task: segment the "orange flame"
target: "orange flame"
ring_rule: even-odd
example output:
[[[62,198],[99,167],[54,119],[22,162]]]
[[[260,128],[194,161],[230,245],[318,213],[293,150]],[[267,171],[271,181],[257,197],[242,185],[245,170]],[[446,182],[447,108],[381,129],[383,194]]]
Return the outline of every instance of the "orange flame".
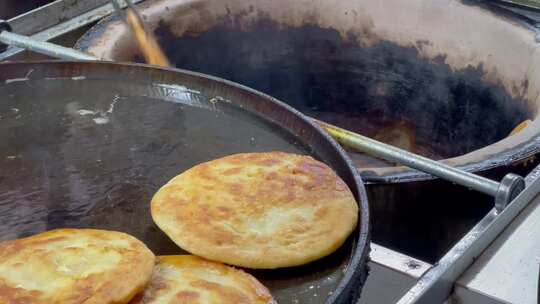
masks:
[[[418,147],[416,141],[416,136],[414,131],[405,122],[399,122],[394,124],[387,127],[381,129],[375,134],[373,138],[377,140],[391,145],[408,151],[414,152],[418,152]]]
[[[511,136],[520,132],[529,125],[532,121],[528,119],[519,124],[513,129],[509,135],[510,136]]]
[[[167,58],[164,54],[156,40],[154,36],[150,33],[146,31],[142,22],[134,12],[130,9],[128,9],[126,18],[128,24],[132,30],[134,34],[144,56],[147,63],[155,65],[168,67],[170,64]]]

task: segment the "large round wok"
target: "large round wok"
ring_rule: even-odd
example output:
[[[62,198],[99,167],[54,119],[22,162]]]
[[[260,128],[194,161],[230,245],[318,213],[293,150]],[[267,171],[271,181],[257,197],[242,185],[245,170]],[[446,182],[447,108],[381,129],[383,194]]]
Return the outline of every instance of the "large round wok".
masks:
[[[198,163],[233,153],[277,150],[309,154],[331,166],[353,191],[359,206],[359,225],[344,246],[328,257],[304,266],[270,271],[251,271],[269,288],[279,303],[353,303],[359,297],[367,272],[366,264],[369,248],[369,208],[361,178],[344,152],[330,137],[299,112],[269,96],[227,81],[186,71],[131,64],[77,62],[40,62],[36,63],[0,63],[0,138],[0,240],[12,239],[59,227],[91,227],[124,231],[142,240],[157,254],[173,254],[182,252],[152,222],[149,212],[150,199],[157,189],[175,175]]]
[[[223,77],[267,93],[315,117],[404,148],[470,171],[482,171],[522,161],[540,150],[537,144],[539,133],[536,122],[514,136],[509,136],[514,127],[526,119],[534,120],[537,116],[538,92],[538,71],[533,68],[540,59],[534,29],[510,15],[491,11],[468,1],[392,0],[387,1],[313,0],[149,0],[138,5],[141,14],[171,61],[178,67]],[[102,20],[82,37],[74,47],[101,58],[120,61],[139,61],[143,59],[130,32],[116,14]],[[373,181],[396,183],[429,178],[425,173],[353,155],[353,160],[364,176]]]

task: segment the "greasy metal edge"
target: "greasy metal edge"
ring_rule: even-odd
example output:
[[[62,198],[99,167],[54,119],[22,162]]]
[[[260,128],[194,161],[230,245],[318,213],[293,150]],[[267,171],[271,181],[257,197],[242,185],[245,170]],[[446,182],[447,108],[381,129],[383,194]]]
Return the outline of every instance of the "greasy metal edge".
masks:
[[[476,6],[481,8],[494,14],[495,15],[503,18],[510,22],[514,22],[528,29],[534,30],[533,26],[536,22],[526,15],[513,10],[509,9],[509,7],[521,8],[521,11],[531,10],[534,8],[529,8],[515,4],[511,4],[511,2],[500,0],[460,0],[463,4],[472,6]]]
[[[394,303],[412,286],[413,286],[422,275],[432,267],[432,265],[423,261],[419,260],[371,242],[371,249],[369,265],[370,269],[370,274],[367,279],[360,301],[354,304]]]
[[[365,188],[361,177],[343,148],[316,124],[300,112],[288,105],[268,95],[242,85],[220,78],[200,73],[175,68],[159,67],[135,63],[95,62],[62,61],[54,60],[45,60],[32,62],[12,62],[0,64],[0,70],[2,66],[11,67],[20,67],[22,78],[29,71],[41,65],[57,66],[56,71],[72,66],[73,71],[79,70],[83,73],[86,66],[97,65],[102,68],[107,67],[117,68],[128,67],[141,70],[160,71],[172,75],[180,73],[195,78],[209,80],[231,89],[245,92],[266,100],[289,112],[305,125],[313,130],[327,142],[335,152],[339,159],[343,162],[356,186],[355,196],[359,207],[358,235],[350,236],[354,238],[353,251],[344,275],[333,294],[327,298],[326,303],[342,303],[347,304],[357,301],[360,297],[362,287],[368,273],[368,260],[370,248],[369,240],[370,236],[369,205]],[[0,74],[0,80],[6,77]]]
[[[387,268],[416,280],[420,277],[433,266],[426,262],[377,244],[372,242],[370,257],[371,263],[375,263]]]

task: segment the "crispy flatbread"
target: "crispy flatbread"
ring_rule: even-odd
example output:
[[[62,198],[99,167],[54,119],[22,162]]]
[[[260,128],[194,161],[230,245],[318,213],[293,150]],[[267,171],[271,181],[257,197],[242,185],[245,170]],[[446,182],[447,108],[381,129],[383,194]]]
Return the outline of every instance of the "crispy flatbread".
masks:
[[[164,256],[158,257],[152,278],[146,290],[134,299],[130,304],[168,304],[172,303],[193,304],[197,303],[214,304],[275,304],[268,290],[252,276],[238,269],[191,255],[180,255],[178,256]]]
[[[0,243],[0,303],[50,304],[59,303],[65,304],[76,303],[92,304],[127,303],[144,288],[151,276],[156,256],[141,242],[132,236],[120,232],[86,229],[58,229],[21,239]]]
[[[193,254],[212,260],[249,268],[277,268],[304,264],[328,255],[340,247],[357,224],[358,206],[349,188],[328,166],[307,156],[278,152],[236,154],[197,165],[174,178],[157,192],[151,201],[151,211],[154,222],[178,245]]]

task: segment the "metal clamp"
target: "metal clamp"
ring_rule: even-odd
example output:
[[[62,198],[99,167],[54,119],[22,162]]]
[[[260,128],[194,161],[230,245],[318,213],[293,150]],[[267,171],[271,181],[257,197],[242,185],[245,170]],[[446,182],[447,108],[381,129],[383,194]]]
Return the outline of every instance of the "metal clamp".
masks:
[[[510,202],[522,192],[525,188],[525,181],[522,177],[515,174],[510,173],[505,175],[499,184],[497,192],[495,196],[495,207],[497,214],[503,211]]]

